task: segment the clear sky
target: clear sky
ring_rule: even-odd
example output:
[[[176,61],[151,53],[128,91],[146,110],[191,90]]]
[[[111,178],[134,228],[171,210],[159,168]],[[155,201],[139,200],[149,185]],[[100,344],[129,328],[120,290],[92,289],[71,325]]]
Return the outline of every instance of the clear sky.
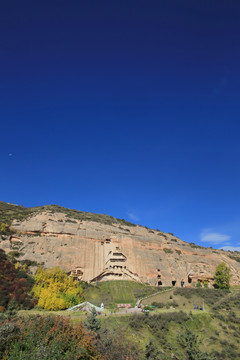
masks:
[[[240,248],[240,20],[240,1],[236,1],[122,0],[117,1],[81,0],[15,1],[7,0],[0,3],[0,115],[1,127],[0,156],[1,165],[0,180],[1,200],[26,206],[56,204],[85,211],[103,213],[175,234],[184,240],[206,246]]]

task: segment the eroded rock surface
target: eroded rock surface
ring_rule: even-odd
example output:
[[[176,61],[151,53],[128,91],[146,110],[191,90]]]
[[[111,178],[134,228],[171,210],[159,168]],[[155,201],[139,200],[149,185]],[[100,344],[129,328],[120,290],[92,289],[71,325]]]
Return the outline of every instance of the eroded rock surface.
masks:
[[[179,286],[183,280],[185,286],[190,286],[198,281],[207,281],[212,284],[216,266],[223,261],[231,268],[231,283],[240,285],[240,263],[229,257],[229,252],[200,247],[189,244],[172,235],[138,226],[131,226],[114,223],[109,225],[98,222],[74,219],[61,212],[44,211],[32,215],[24,220],[13,220],[12,225],[16,232],[13,236],[0,242],[0,247],[7,251],[17,248],[21,254],[21,259],[29,259],[41,263],[46,267],[60,266],[75,277],[87,281],[100,281],[116,279],[132,280],[159,286]]]

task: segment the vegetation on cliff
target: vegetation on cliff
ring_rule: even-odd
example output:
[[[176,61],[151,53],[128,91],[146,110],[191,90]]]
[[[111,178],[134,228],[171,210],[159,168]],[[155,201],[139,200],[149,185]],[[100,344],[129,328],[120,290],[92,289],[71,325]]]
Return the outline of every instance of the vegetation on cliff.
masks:
[[[13,204],[10,204],[0,201],[0,223],[6,223],[10,225],[13,220],[18,220],[22,221],[33,215],[37,213],[41,213],[45,211],[48,211],[52,213],[57,213],[55,212],[64,213],[70,219],[74,219],[82,221],[92,221],[101,223],[107,225],[112,225],[114,224],[119,225],[136,226],[136,225],[123,219],[119,219],[105,214],[98,214],[87,212],[83,212],[78,210],[68,209],[61,206],[55,205],[48,205],[29,208]]]

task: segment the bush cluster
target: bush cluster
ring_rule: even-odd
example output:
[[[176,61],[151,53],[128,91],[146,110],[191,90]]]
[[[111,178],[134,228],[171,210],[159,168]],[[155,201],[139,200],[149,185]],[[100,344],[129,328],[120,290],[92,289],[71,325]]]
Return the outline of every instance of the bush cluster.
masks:
[[[172,250],[168,248],[164,248],[163,251],[167,254],[171,254],[174,252]]]
[[[150,316],[144,316],[132,315],[129,320],[129,325],[134,329],[139,329],[146,326],[146,325],[154,332],[152,333],[157,333],[168,329],[170,323],[172,322],[176,323],[181,324],[188,320],[189,316],[185,313],[182,311],[178,311],[180,312],[163,313],[159,314],[154,314]]]
[[[179,295],[184,297],[188,299],[192,298],[194,296],[198,296],[204,299],[205,303],[209,305],[213,305],[214,304],[218,301],[220,300],[229,293],[229,290],[224,290],[201,288],[194,288],[196,289],[190,288],[178,288],[174,290],[174,295]]]
[[[33,300],[30,294],[33,284],[33,279],[21,268],[16,268],[12,262],[10,262],[7,256],[4,251],[0,249],[0,305],[3,309],[7,309],[9,304],[11,300],[15,301],[17,307],[21,309],[28,309],[33,307]]]
[[[179,306],[179,304],[174,300],[172,301],[171,301],[164,303],[154,302],[150,305],[152,305],[160,309],[161,308],[167,308],[167,309],[171,307],[174,307],[175,308]]]
[[[100,357],[95,349],[92,338],[80,322],[74,327],[70,324],[69,319],[59,317],[45,316],[34,316],[26,318],[19,318],[8,320],[2,320],[0,323],[0,351],[1,359],[15,360],[22,359],[46,360],[53,359],[66,359],[71,360],[86,359],[100,359]]]

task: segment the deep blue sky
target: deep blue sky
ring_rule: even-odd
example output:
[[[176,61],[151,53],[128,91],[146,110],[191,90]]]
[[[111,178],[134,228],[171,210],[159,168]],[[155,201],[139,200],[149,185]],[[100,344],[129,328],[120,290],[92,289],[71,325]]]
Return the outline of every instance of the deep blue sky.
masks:
[[[184,240],[212,247],[232,246],[240,248],[240,84],[240,1],[159,1],[122,1],[83,1],[79,0],[17,1],[8,0],[0,3],[0,108],[1,130],[0,152],[1,170],[0,178],[1,200],[27,206],[56,204],[85,211],[104,213],[168,232],[172,232]]]

